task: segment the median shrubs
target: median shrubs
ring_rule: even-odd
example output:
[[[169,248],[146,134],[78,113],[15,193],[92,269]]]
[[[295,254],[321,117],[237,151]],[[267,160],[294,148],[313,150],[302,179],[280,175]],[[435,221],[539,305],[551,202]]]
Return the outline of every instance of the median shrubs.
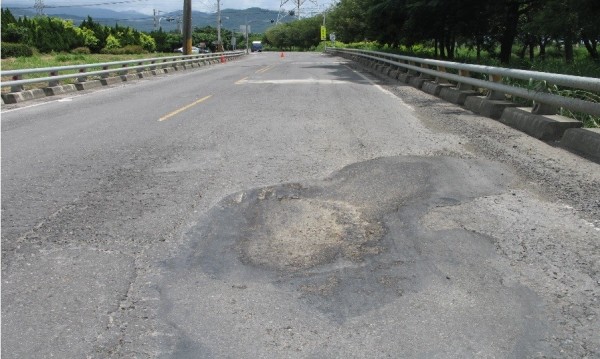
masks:
[[[23,44],[11,43],[2,42],[0,46],[1,54],[1,58],[3,59],[11,57],[26,57],[33,56],[33,51],[31,47],[27,45]]]

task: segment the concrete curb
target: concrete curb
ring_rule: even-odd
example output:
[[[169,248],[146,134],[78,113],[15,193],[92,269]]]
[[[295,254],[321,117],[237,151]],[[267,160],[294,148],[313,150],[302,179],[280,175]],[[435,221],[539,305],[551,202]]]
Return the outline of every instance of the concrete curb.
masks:
[[[43,89],[33,89],[31,90],[27,90],[19,92],[3,94],[1,96],[5,104],[13,104],[29,100],[37,99],[45,97],[46,95]]]
[[[102,85],[104,86],[111,85],[121,82],[122,82],[122,79],[119,77],[109,77],[100,80]]]
[[[499,100],[490,100],[483,96],[470,96],[465,99],[464,107],[479,115],[492,118],[497,120],[501,117],[504,110],[509,107],[517,107],[518,104],[511,102]]]
[[[472,90],[459,90],[454,87],[445,87],[440,90],[439,97],[449,102],[463,106],[466,100],[470,96],[476,96],[480,93]]]
[[[128,81],[133,81],[141,78],[165,74],[176,71],[198,68],[213,64],[219,64],[220,60],[200,60],[196,63],[192,63],[182,66],[174,66],[162,68],[158,68],[151,70],[123,75],[105,78],[98,80],[87,81],[79,83],[62,85],[37,89],[27,90],[19,92],[6,93],[1,95],[2,104],[14,104],[30,100],[63,94],[77,91],[81,91]],[[230,58],[226,61],[232,61],[238,59],[242,55]]]
[[[403,83],[407,83],[426,92],[449,102],[462,106],[476,114],[498,120],[506,125],[517,129],[533,137],[543,141],[560,141],[560,146],[566,149],[600,163],[600,129],[580,128],[582,123],[576,120],[557,115],[534,115],[531,108],[519,108],[517,104],[507,101],[491,100],[472,90],[460,90],[450,84],[439,84],[431,80],[409,72],[404,72],[398,68],[393,68],[384,74]],[[359,59],[357,62],[368,68],[375,68],[379,70],[374,62]]]
[[[102,86],[102,82],[99,80],[91,80],[93,81],[88,81],[79,83],[75,83],[75,85],[78,91],[86,90],[95,88],[100,87]]]
[[[405,83],[409,83],[410,80],[416,76],[406,73],[400,73],[397,78],[398,80],[399,81]]]
[[[452,87],[455,85],[449,84],[442,84],[431,81],[426,81],[421,88],[424,92],[428,93],[435,96],[439,96],[442,89],[448,87]]]
[[[600,129],[598,128],[593,129],[589,128],[572,128],[566,130],[564,135],[560,143],[562,147],[576,153],[581,154],[590,158],[600,164]]]
[[[43,91],[44,91],[46,96],[53,96],[77,91],[76,85],[72,84],[65,84],[67,85],[63,85],[57,86],[44,88]]]
[[[506,108],[503,112],[500,118],[500,122],[524,132],[538,139],[545,141],[557,141],[561,139],[566,130],[573,128],[578,128],[582,127],[582,122],[559,115],[538,115],[532,114],[530,108],[516,107],[512,108]]]
[[[418,89],[421,89],[425,81],[426,81],[430,80],[419,76],[414,76],[409,79],[408,84]]]

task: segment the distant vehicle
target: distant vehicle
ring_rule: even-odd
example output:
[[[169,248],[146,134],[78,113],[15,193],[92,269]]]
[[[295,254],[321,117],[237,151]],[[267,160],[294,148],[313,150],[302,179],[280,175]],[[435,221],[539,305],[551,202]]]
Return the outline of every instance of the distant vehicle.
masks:
[[[253,41],[251,47],[251,52],[262,52],[263,46],[261,42],[262,41]]]
[[[200,49],[197,47],[192,46],[192,54],[196,54],[200,53]],[[183,47],[181,47],[179,48],[174,50],[174,52],[179,53],[183,53]]]

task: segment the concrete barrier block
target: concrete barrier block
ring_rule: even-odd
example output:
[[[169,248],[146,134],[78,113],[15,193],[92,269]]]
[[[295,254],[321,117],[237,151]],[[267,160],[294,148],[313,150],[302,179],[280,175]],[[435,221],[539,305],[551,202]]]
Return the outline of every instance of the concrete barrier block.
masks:
[[[165,73],[164,69],[160,68],[162,69],[157,69],[151,70],[151,72],[154,76]]]
[[[432,95],[437,96],[439,95],[442,88],[446,87],[450,87],[454,86],[451,84],[442,84],[431,81],[428,81],[424,82],[421,89],[425,92]]]
[[[10,93],[2,94],[1,96],[5,104],[13,104],[18,103],[24,101],[22,94],[19,92],[15,92],[17,93]]]
[[[120,76],[121,80],[125,82],[126,81],[131,81],[137,79],[139,79],[138,78],[137,74],[125,74],[127,75],[122,75]]]
[[[30,90],[27,90],[19,92],[10,93],[2,94],[3,101],[7,104],[12,104],[21,102],[29,100],[42,98],[46,96],[46,95],[43,89],[34,89]]]
[[[77,91],[76,85],[72,84],[67,84],[65,85],[56,86],[48,87],[44,88],[43,90],[46,96],[53,96]]]
[[[474,96],[478,95],[478,92],[469,90],[470,91],[461,91],[454,87],[445,87],[440,90],[439,97],[449,102],[463,106],[466,100],[470,96]]]
[[[560,143],[562,147],[590,158],[596,162],[600,163],[600,129],[596,128],[595,129],[587,128],[572,128],[566,130]]]
[[[117,83],[119,83],[123,81],[121,78],[122,77],[110,77],[102,79],[100,81],[103,86],[111,85]]]
[[[408,84],[416,88],[421,89],[425,81],[427,81],[428,80],[419,76],[414,76],[409,79]]]
[[[93,81],[89,81],[78,83],[75,84],[77,90],[79,91],[86,90],[102,86],[102,84],[100,80],[91,80]]]
[[[493,119],[498,119],[501,117],[504,110],[509,107],[515,107],[519,106],[515,103],[507,101],[497,100],[490,100],[483,96],[470,96],[466,98],[464,105],[466,108],[479,115],[492,118]]]
[[[398,76],[398,81],[405,83],[409,83],[409,82],[414,76],[407,73],[400,73]]]
[[[521,108],[516,107],[512,108],[506,108],[500,118],[500,122],[504,123],[509,126],[522,131],[535,138],[546,141],[556,141],[561,139],[565,131],[570,128],[578,128],[582,127],[582,123],[577,120],[558,115],[538,115],[532,114],[530,108]]]

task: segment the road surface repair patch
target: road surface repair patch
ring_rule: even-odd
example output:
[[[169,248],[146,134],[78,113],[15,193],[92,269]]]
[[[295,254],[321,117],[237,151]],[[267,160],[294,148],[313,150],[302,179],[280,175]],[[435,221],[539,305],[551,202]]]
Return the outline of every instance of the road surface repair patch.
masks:
[[[503,285],[503,279],[511,274],[510,264],[498,258],[494,237],[455,226],[435,225],[444,217],[428,215],[442,208],[453,208],[486,196],[502,195],[515,185],[516,177],[506,168],[480,160],[469,160],[446,157],[409,157],[400,156],[376,159],[347,166],[323,180],[306,183],[290,183],[244,191],[226,197],[206,214],[188,233],[186,247],[165,268],[166,287],[163,292],[167,312],[176,313],[181,296],[189,294],[199,298],[196,309],[185,309],[187,317],[196,312],[208,333],[213,329],[208,312],[225,310],[229,299],[237,303],[236,295],[264,302],[264,309],[257,303],[253,311],[264,311],[263,318],[273,320],[271,308],[293,307],[305,313],[307,322],[326,319],[329,325],[343,327],[349,321],[371,320],[392,307],[395,318],[377,319],[407,324],[415,334],[432,326],[448,337],[457,335],[493,354],[507,349],[521,357],[540,352],[546,332],[543,311],[536,293],[518,282]],[[455,353],[452,342],[433,345],[428,353]],[[246,294],[226,294],[232,287]],[[216,296],[220,305],[205,302]],[[221,285],[228,290],[214,292]]]

